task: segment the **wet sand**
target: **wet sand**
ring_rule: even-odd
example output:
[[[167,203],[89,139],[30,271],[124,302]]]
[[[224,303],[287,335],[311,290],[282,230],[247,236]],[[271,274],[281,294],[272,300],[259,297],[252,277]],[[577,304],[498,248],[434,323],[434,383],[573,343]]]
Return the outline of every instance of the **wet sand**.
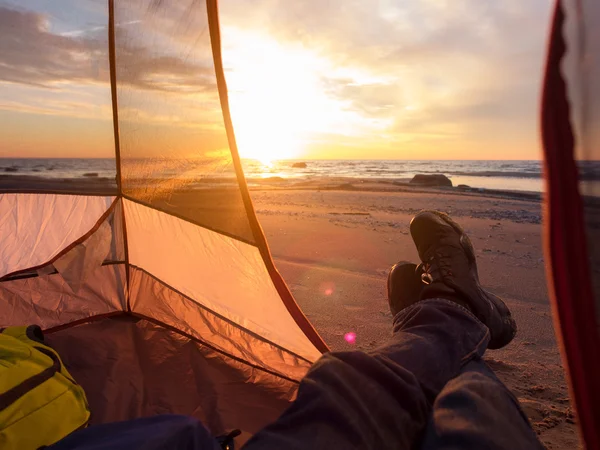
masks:
[[[519,399],[541,440],[549,449],[578,448],[580,444],[563,368],[555,337],[545,278],[544,256],[542,248],[541,207],[539,196],[514,196],[501,193],[467,194],[451,190],[386,188],[362,184],[323,188],[306,186],[302,189],[289,190],[255,189],[252,193],[256,209],[268,239],[277,265],[304,311],[333,350],[374,348],[384,342],[390,334],[391,315],[388,310],[385,289],[386,273],[392,264],[400,260],[417,261],[417,254],[409,234],[408,225],[413,215],[423,208],[442,210],[452,215],[471,236],[478,258],[481,281],[485,287],[505,299],[517,320],[519,331],[514,341],[504,349],[487,352],[485,359]],[[344,340],[344,334],[351,331],[358,336],[353,347]]]

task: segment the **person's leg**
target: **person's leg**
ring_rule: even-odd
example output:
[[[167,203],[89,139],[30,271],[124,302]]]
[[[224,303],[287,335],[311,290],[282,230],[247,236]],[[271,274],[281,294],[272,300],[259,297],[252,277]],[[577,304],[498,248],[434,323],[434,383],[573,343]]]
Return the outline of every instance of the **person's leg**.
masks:
[[[521,410],[517,400],[496,377],[480,358],[475,358],[464,367],[460,375],[446,385],[435,401],[431,419],[426,431],[425,448],[542,448],[526,417]],[[487,348],[499,348],[509,344],[516,332],[516,326],[508,308],[501,299],[481,287],[479,280],[474,248],[470,240],[459,225],[446,215],[435,211],[426,211],[417,215],[411,223],[410,231],[422,262],[422,278],[426,284],[422,289],[420,297],[442,296],[466,307],[476,315],[490,330],[490,341]]]
[[[404,263],[393,268],[388,279],[388,294],[391,311],[395,314],[393,338],[389,344],[374,352],[342,352],[325,355],[314,365],[300,385],[297,399],[277,421],[260,432],[245,447],[252,449],[288,448],[293,449],[357,448],[364,449],[408,449],[420,444],[436,398],[445,385],[460,374],[471,361],[480,359],[487,347],[498,348],[508,344],[516,334],[516,325],[503,301],[480,286],[472,244],[461,228],[446,215],[435,212],[423,212],[413,219],[410,229],[422,262],[420,267]],[[498,434],[503,422],[494,418],[493,405],[488,403],[490,415],[482,419],[498,425]],[[472,391],[464,391],[465,398]]]
[[[446,383],[458,375],[466,363],[483,355],[489,340],[489,330],[466,309],[449,300],[432,299],[419,302],[399,312],[394,321],[394,335],[387,345],[369,353],[356,351],[325,354],[312,368],[300,384],[297,399],[278,420],[261,431],[248,442],[245,449],[329,449],[333,448],[382,449],[409,449],[420,439],[431,412],[433,402]]]
[[[531,450],[544,448],[531,427],[516,398],[481,359],[474,359],[466,365],[460,375],[449,382],[436,398],[431,416],[425,432],[422,449],[461,449],[470,448]]]

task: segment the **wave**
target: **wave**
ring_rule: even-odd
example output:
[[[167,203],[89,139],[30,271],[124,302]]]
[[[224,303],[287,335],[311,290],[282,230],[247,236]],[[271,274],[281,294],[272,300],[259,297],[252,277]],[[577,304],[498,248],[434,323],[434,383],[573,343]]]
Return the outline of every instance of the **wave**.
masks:
[[[517,172],[503,171],[449,171],[448,174],[451,175],[462,176],[485,177],[510,178],[542,178],[542,172],[525,172],[521,171]]]
[[[447,174],[457,176],[483,177],[504,178],[543,179],[543,173],[540,171],[536,172],[528,171],[456,171],[448,171]],[[591,169],[585,170],[580,167],[578,179],[581,181],[594,181],[600,179],[600,173],[597,169],[589,170]]]

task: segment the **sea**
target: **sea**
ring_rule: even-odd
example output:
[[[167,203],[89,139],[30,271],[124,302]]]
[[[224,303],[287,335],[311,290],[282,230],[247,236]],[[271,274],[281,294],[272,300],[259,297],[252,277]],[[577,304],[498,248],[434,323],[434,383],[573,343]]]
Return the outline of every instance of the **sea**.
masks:
[[[538,192],[544,191],[543,170],[541,161],[445,160],[286,160],[264,163],[254,160],[243,160],[243,166],[248,181],[276,177],[292,180],[312,180],[342,177],[378,180],[410,180],[415,174],[443,174],[449,177],[455,186],[462,184],[475,188]],[[72,178],[79,179],[92,178],[115,178],[115,159],[97,159],[75,158],[70,159],[0,158],[0,176],[25,175],[51,179]],[[180,160],[175,166],[180,173],[183,169],[187,177],[207,178],[205,165]],[[600,173],[600,161],[586,161],[580,163],[580,175],[583,180],[597,180]],[[172,177],[171,169],[152,176]],[[298,168],[293,165],[300,162],[305,163],[306,167]],[[222,177],[224,173],[222,168],[213,175]]]

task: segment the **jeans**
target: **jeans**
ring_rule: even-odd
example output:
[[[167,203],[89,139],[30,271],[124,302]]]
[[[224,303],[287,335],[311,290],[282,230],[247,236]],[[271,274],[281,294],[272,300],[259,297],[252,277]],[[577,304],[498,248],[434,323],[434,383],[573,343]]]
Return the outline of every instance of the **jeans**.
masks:
[[[489,338],[489,330],[466,309],[448,300],[432,299],[419,302],[400,312],[394,319],[392,339],[384,346],[368,353],[356,351],[328,353],[316,362],[300,384],[297,398],[278,420],[257,433],[245,446],[244,450],[297,449],[455,449],[474,448],[497,449],[530,449],[543,448],[516,399],[482,360]]]

